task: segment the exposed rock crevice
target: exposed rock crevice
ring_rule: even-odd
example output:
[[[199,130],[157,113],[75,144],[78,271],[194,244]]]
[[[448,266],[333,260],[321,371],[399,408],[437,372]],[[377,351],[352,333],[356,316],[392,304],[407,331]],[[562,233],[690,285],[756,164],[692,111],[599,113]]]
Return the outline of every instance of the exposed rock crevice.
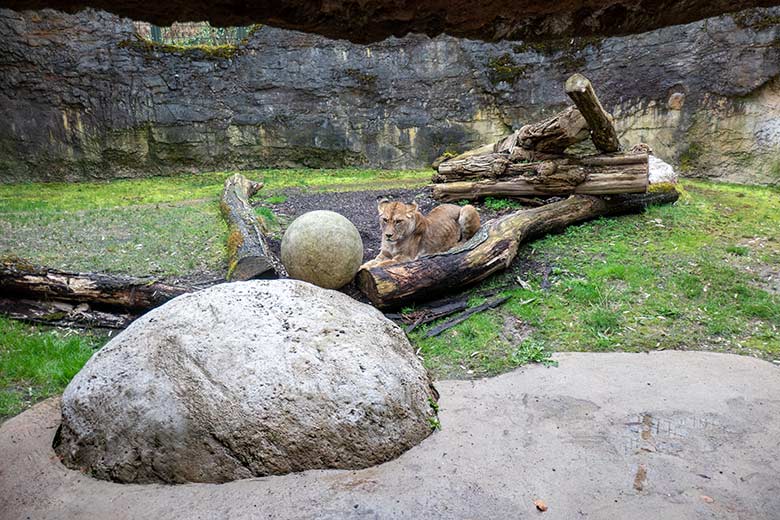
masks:
[[[186,0],[152,3],[134,0],[1,0],[0,6],[18,10],[53,8],[73,13],[84,8],[103,9],[124,17],[165,25],[178,21],[209,21],[215,25],[248,25],[256,23],[319,34],[332,38],[346,39],[358,43],[376,42],[391,36],[400,37],[414,32],[435,36],[442,34],[488,41],[520,39],[548,39],[556,37],[625,35],[690,22],[754,7],[777,5],[774,0],[591,0],[587,2],[568,0],[554,2],[529,0],[328,0],[320,3],[307,0],[279,0],[271,2],[247,2],[239,0],[224,0],[220,2],[195,2]]]

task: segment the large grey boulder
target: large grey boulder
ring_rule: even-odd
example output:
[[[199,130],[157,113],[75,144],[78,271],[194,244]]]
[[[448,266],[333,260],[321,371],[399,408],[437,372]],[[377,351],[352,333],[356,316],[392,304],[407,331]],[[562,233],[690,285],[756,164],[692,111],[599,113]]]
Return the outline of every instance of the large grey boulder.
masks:
[[[54,445],[64,463],[99,478],[127,482],[217,482],[320,468],[362,468],[391,460],[430,435],[433,397],[428,375],[402,331],[377,310],[340,293],[293,280],[228,283],[177,298],[141,317],[98,352],[68,386],[62,398],[62,426]]]

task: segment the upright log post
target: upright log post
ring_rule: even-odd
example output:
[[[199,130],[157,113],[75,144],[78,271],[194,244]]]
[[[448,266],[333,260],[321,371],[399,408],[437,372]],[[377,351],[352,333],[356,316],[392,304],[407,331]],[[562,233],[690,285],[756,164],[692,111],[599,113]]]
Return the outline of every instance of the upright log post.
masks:
[[[220,205],[221,212],[228,226],[228,237],[227,244],[229,263],[228,272],[226,278],[231,281],[286,276],[286,270],[270,249],[264,235],[264,224],[259,220],[249,202],[250,198],[262,188],[262,183],[252,181],[240,174],[236,174],[226,179]]]
[[[581,74],[575,73],[565,82],[565,91],[575,104],[587,122],[591,132],[591,138],[595,146],[604,153],[612,153],[620,150],[620,144],[613,123],[613,118],[602,106],[589,80]]]

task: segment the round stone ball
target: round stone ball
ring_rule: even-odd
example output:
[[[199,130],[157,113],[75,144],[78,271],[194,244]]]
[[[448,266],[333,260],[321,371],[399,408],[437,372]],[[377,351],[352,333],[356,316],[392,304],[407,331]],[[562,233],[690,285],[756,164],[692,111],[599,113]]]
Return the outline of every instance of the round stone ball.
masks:
[[[281,247],[281,260],[291,278],[305,281],[326,289],[336,289],[344,286],[354,278],[362,262],[363,246],[358,230],[347,218],[335,212],[323,210],[307,212],[295,219],[287,229],[283,237]]]

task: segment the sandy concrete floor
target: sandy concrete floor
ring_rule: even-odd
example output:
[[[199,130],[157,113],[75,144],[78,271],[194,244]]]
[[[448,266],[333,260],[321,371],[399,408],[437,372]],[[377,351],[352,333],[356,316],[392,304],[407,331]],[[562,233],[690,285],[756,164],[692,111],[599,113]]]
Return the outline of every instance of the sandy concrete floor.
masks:
[[[558,368],[528,367],[494,378],[475,381],[443,381],[436,384],[441,393],[441,430],[395,461],[362,471],[316,471],[215,485],[123,485],[94,480],[60,465],[49,445],[58,423],[58,400],[49,400],[0,426],[0,519],[165,519],[320,518],[597,519],[780,519],[780,368],[760,360],[732,355],[688,352],[662,352],[649,354],[560,354]],[[544,514],[535,510],[533,500],[542,498],[550,508]]]

